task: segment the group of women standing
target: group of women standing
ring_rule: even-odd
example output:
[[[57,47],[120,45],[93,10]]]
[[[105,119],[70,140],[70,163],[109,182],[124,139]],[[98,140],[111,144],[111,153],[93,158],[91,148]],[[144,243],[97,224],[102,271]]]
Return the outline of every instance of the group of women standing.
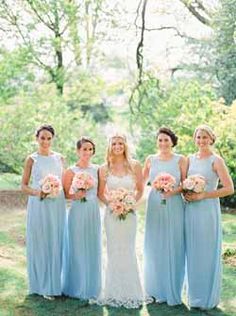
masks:
[[[177,305],[182,303],[182,292],[185,275],[187,280],[188,301],[189,307],[206,309],[216,307],[220,300],[221,266],[221,223],[219,198],[234,193],[233,183],[223,159],[211,150],[216,138],[213,132],[207,125],[197,127],[193,137],[198,151],[187,158],[172,151],[179,140],[173,131],[165,127],[159,129],[157,133],[157,153],[147,157],[143,170],[139,162],[129,158],[127,141],[125,135],[117,134],[110,137],[105,165],[99,167],[91,163],[91,159],[95,152],[95,144],[91,139],[84,137],[80,138],[77,143],[78,162],[63,173],[63,159],[61,155],[52,151],[51,146],[55,130],[49,125],[43,125],[35,132],[39,150],[27,157],[22,182],[22,190],[29,194],[27,224],[27,257],[29,284],[29,293],[43,295],[47,300],[63,294],[72,297],[89,300],[100,305],[123,306],[129,308],[137,308],[144,303],[155,301],[159,303],[165,302],[169,305]],[[125,220],[119,220],[110,210],[109,191],[121,188],[134,191],[136,202],[142,197],[144,185],[147,181],[152,183],[155,177],[163,172],[171,174],[176,180],[175,188],[163,194],[152,188],[147,199],[144,247],[144,287],[141,280],[136,254],[135,245],[137,218],[135,213],[129,213]],[[64,189],[57,198],[42,198],[40,180],[49,173],[56,175],[62,179]],[[206,180],[206,190],[201,193],[187,193],[182,196],[182,184],[186,176],[200,173]],[[101,223],[99,207],[99,198],[106,206],[104,221],[107,243],[107,261],[104,282],[102,282],[101,245]],[[81,190],[73,194],[70,189],[74,175],[84,171],[94,178],[94,187],[87,191]],[[69,211],[65,212],[65,197],[72,201]],[[164,195],[167,204],[161,203]],[[219,179],[222,187],[218,188]],[[86,196],[86,203],[81,202]]]

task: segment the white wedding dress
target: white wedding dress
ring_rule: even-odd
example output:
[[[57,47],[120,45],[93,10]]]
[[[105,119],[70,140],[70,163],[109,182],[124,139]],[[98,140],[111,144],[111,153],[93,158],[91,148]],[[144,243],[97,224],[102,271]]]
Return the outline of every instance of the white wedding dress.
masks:
[[[105,280],[103,288],[99,297],[96,301],[97,304],[102,305],[108,305],[116,307],[137,308],[144,303],[145,299],[141,283],[137,261],[135,245],[137,224],[137,218],[135,213],[129,213],[124,221],[112,214],[109,208],[106,208],[104,221],[107,240],[107,263],[105,271]],[[129,190],[135,190],[135,183],[132,175],[127,175],[120,177],[109,174],[107,177],[107,187],[108,191],[120,188],[125,188]]]

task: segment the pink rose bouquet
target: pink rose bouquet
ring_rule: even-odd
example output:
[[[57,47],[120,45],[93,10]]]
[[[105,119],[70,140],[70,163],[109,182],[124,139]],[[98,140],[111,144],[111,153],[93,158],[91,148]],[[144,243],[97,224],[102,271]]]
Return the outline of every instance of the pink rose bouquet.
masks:
[[[90,189],[95,186],[95,181],[93,177],[88,173],[84,172],[79,172],[74,175],[71,186],[69,192],[69,194],[74,194],[79,191],[81,190],[86,191]],[[87,200],[85,197],[79,200],[82,202],[86,202]]]
[[[175,185],[176,181],[174,177],[168,173],[162,173],[158,175],[157,175],[153,182],[152,183],[152,187],[158,191],[159,191],[162,193],[169,192],[173,190]],[[162,197],[161,204],[166,205],[166,199]]]
[[[42,193],[40,199],[41,200],[48,197],[49,198],[53,198],[57,197],[62,189],[61,181],[58,176],[56,176],[52,174],[49,174],[43,178],[40,182],[40,185]]]
[[[121,220],[125,220],[128,213],[133,213],[135,207],[136,201],[134,196],[134,192],[130,191],[127,190],[123,188],[120,188],[116,190],[109,191],[109,207],[111,208],[111,212],[115,215]]]
[[[196,174],[197,175],[192,175],[187,177],[183,182],[183,190],[184,192],[188,192],[201,193],[205,191],[206,185],[206,181],[204,177],[200,175]]]

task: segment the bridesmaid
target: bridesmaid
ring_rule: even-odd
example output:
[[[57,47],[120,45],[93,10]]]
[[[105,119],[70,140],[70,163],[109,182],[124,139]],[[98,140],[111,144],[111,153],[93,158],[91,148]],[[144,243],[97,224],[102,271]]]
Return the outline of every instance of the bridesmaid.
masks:
[[[173,152],[173,148],[177,145],[178,138],[170,128],[162,127],[157,132],[157,143],[158,153],[147,157],[143,171],[144,179],[152,182],[157,175],[163,172],[171,174],[176,180],[176,185],[173,191],[162,194],[166,200],[166,205],[161,205],[161,199],[163,198],[159,192],[152,188],[148,197],[145,233],[144,250],[144,272],[145,288],[147,295],[151,296],[159,303],[165,302],[169,305],[176,305],[181,304],[181,294],[183,283],[185,267],[184,225],[184,206],[181,194],[181,183],[186,176],[186,171],[187,167],[186,158]]]
[[[43,295],[44,298],[52,300],[56,296],[61,295],[61,277],[63,232],[65,212],[65,202],[63,190],[57,198],[46,198],[40,200],[43,194],[40,188],[40,180],[49,174],[57,175],[61,180],[63,171],[63,160],[61,154],[52,151],[51,147],[55,132],[52,126],[48,125],[41,125],[36,132],[36,138],[38,145],[38,151],[28,156],[25,163],[24,171],[22,181],[22,191],[29,195],[27,210],[27,232],[26,236],[28,277],[29,281],[29,294],[36,294]],[[32,186],[28,185],[32,175]]]
[[[188,298],[190,307],[207,309],[216,307],[220,299],[221,275],[221,243],[222,239],[221,226],[221,215],[219,198],[232,194],[234,192],[233,183],[223,159],[214,153],[212,147],[216,139],[215,135],[209,126],[203,125],[196,128],[194,135],[194,139],[195,143],[198,148],[198,152],[189,156],[189,164],[188,175],[199,174],[205,177],[207,183],[206,192],[200,193],[189,193],[185,195],[186,200],[192,203],[187,203],[185,217],[186,243],[187,266],[188,278]],[[219,178],[223,186],[219,189],[217,188]]]
[[[95,153],[95,144],[89,138],[83,137],[77,141],[77,153],[79,158],[76,164],[70,168],[65,172],[64,183],[65,194],[68,199],[72,199],[72,204],[69,210],[68,215],[66,231],[66,237],[64,257],[63,280],[63,293],[68,296],[83,299],[89,299],[96,298],[100,291],[101,283],[101,225],[99,207],[97,195],[98,175],[98,166],[91,163],[90,160]],[[80,191],[74,194],[70,194],[69,192],[73,178],[76,173],[88,173],[94,178],[95,186],[86,192]],[[79,201],[86,196],[87,201],[83,202]]]

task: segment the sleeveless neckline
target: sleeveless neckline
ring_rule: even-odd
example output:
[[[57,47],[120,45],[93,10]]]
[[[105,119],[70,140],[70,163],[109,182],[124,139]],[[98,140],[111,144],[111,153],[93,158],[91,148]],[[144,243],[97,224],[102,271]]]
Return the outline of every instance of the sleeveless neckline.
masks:
[[[211,154],[211,155],[205,158],[198,158],[196,153],[195,155],[194,153],[195,158],[200,161],[208,160],[209,159],[214,156],[214,153]]]
[[[158,155],[155,155],[154,158],[155,158],[159,161],[164,162],[170,162],[175,158],[176,154],[173,154],[172,158],[171,158],[167,160],[163,160],[158,157]]]
[[[47,157],[45,158],[51,157],[55,155],[55,152],[51,152],[53,153],[49,155],[43,155],[37,152],[36,153],[37,155],[41,157]]]
[[[123,178],[129,176],[133,176],[130,174],[126,174],[121,176],[115,175],[111,173],[109,173],[108,176],[112,176],[118,178]]]

